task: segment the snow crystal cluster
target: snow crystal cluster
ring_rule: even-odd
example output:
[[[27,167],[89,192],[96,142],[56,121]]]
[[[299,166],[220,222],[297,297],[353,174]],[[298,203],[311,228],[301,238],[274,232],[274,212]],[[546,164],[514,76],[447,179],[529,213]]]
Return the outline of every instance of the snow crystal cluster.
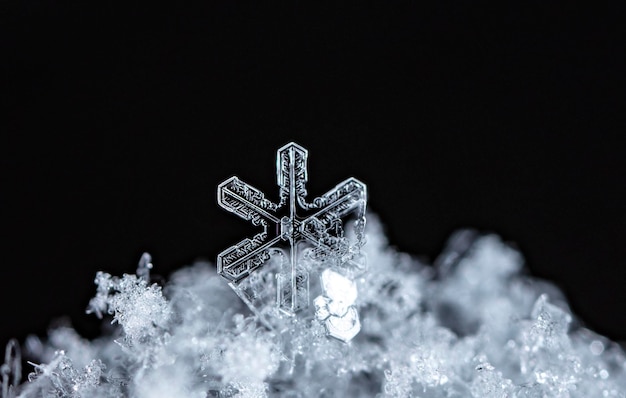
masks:
[[[581,326],[573,317],[562,294],[552,285],[523,274],[523,257],[494,235],[482,235],[470,230],[458,231],[432,267],[388,246],[377,219],[370,214],[366,231],[367,271],[354,281],[359,295],[349,294],[349,303],[358,310],[362,330],[347,343],[328,335],[320,319],[293,317],[287,328],[273,329],[263,324],[216,273],[214,264],[198,263],[175,272],[163,286],[149,283],[150,258],[143,258],[138,275],[112,276],[101,271],[96,277],[97,291],[87,310],[113,324],[110,332],[92,341],[80,337],[69,325],[52,330],[46,342],[30,336],[22,349],[36,362],[27,382],[19,384],[19,347],[10,342],[2,369],[2,398],[103,397],[234,397],[484,397],[626,397],[626,354],[617,344]]]

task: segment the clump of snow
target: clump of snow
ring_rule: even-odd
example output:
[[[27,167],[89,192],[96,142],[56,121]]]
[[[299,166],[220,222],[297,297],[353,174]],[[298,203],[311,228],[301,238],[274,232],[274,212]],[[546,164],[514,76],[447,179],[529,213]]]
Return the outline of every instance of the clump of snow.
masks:
[[[96,277],[97,291],[87,311],[114,322],[117,328],[93,341],[85,340],[67,325],[53,330],[45,343],[30,336],[24,349],[39,359],[27,381],[12,388],[1,398],[68,397],[198,397],[443,397],[626,397],[626,357],[623,350],[615,343],[575,323],[563,295],[551,284],[523,275],[523,256],[496,236],[464,231],[455,234],[433,267],[392,249],[387,243],[378,220],[370,214],[367,229],[368,270],[355,280],[358,295],[352,304],[358,312],[362,330],[348,344],[328,336],[324,323],[316,318],[287,317],[282,329],[271,329],[246,307],[209,263],[198,263],[174,273],[164,287],[149,283],[149,273],[116,277],[100,271]]]

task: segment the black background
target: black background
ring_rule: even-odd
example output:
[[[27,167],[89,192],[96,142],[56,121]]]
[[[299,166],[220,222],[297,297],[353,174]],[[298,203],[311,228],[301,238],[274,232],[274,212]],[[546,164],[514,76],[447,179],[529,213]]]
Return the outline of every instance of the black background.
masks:
[[[95,289],[92,280],[99,269],[115,274],[133,271],[143,250],[152,253],[157,273],[164,275],[199,258],[214,259],[218,252],[253,232],[251,225],[216,207],[215,185],[234,174],[276,198],[275,149],[293,140],[309,149],[309,193],[316,197],[351,175],[369,184],[370,208],[381,216],[393,246],[432,262],[451,232],[463,226],[496,233],[522,249],[530,274],[557,282],[587,326],[614,339],[626,339],[626,195],[624,191],[625,150],[619,139],[625,130],[624,73],[626,69],[624,43],[618,30],[624,16],[609,7],[579,8],[558,5],[469,2],[310,3],[299,1],[268,4],[205,1],[115,5],[106,1],[2,1],[0,21],[1,139],[0,146],[0,301],[2,308],[0,343],[32,333],[43,335],[51,321],[66,315],[84,336],[98,335],[100,322],[83,312]]]

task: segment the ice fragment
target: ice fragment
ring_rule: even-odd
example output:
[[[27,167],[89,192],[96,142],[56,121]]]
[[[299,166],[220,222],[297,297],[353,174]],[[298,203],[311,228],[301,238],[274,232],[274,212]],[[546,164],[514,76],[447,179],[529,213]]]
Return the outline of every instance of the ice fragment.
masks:
[[[353,305],[357,297],[357,288],[355,283],[346,277],[328,269],[322,272],[321,279],[322,288],[324,293],[315,299],[316,315],[319,320],[325,325],[328,335],[345,342],[350,341],[360,330],[360,323],[357,308]]]
[[[150,282],[150,271],[153,267],[151,254],[144,252],[141,257],[138,265],[136,273],[138,277],[144,280],[148,283]]]
[[[21,352],[19,344],[16,339],[11,339],[7,344],[5,350],[4,362],[0,367],[1,385],[0,398],[14,398],[14,388],[19,385],[21,377]]]

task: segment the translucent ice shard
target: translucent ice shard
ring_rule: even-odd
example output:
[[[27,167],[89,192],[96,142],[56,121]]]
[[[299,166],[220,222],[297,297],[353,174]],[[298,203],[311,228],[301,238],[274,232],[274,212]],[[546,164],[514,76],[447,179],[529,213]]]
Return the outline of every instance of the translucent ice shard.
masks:
[[[138,277],[144,280],[148,283],[150,282],[150,271],[153,267],[151,254],[144,252],[141,257],[138,265],[136,273]]]
[[[13,388],[19,384],[21,376],[21,352],[17,340],[13,339],[7,343],[5,354],[4,362],[0,367],[0,372],[2,384],[0,392],[0,398],[14,398],[14,393]]]
[[[263,228],[260,232],[251,238],[247,238],[219,254],[217,260],[218,273],[231,282],[231,286],[255,313],[267,312],[255,306],[254,298],[265,295],[258,290],[275,288],[276,306],[285,313],[294,314],[309,307],[309,272],[302,264],[304,252],[308,258],[313,258],[319,263],[327,260],[335,265],[359,268],[363,267],[360,249],[364,243],[363,232],[365,224],[366,185],[353,178],[349,178],[322,196],[306,202],[307,163],[308,151],[295,143],[290,143],[277,150],[277,182],[279,186],[279,203],[267,200],[261,191],[234,177],[229,178],[218,186],[217,197],[219,206]],[[254,281],[252,286],[241,287],[240,283],[258,269],[267,265],[272,257],[276,258],[275,271],[275,287],[263,286]],[[355,242],[349,240],[344,231],[342,219],[351,213],[356,213],[356,220],[353,227]]]
[[[537,299],[531,313],[531,317],[534,321],[531,327],[526,342],[533,348],[561,349],[565,348],[569,341],[567,334],[572,318],[570,314],[548,302],[548,296],[544,294]]]
[[[472,397],[493,398],[498,398],[511,396],[513,392],[513,384],[510,380],[503,378],[500,372],[496,371],[492,365],[488,363],[482,363],[476,366],[475,370],[477,374],[471,386]]]
[[[350,341],[361,329],[358,313],[355,306],[353,305],[357,297],[357,288],[355,283],[348,278],[328,269],[322,271],[321,281],[324,294],[319,296],[315,299],[316,315],[319,320],[323,322],[328,335],[345,342]]]

